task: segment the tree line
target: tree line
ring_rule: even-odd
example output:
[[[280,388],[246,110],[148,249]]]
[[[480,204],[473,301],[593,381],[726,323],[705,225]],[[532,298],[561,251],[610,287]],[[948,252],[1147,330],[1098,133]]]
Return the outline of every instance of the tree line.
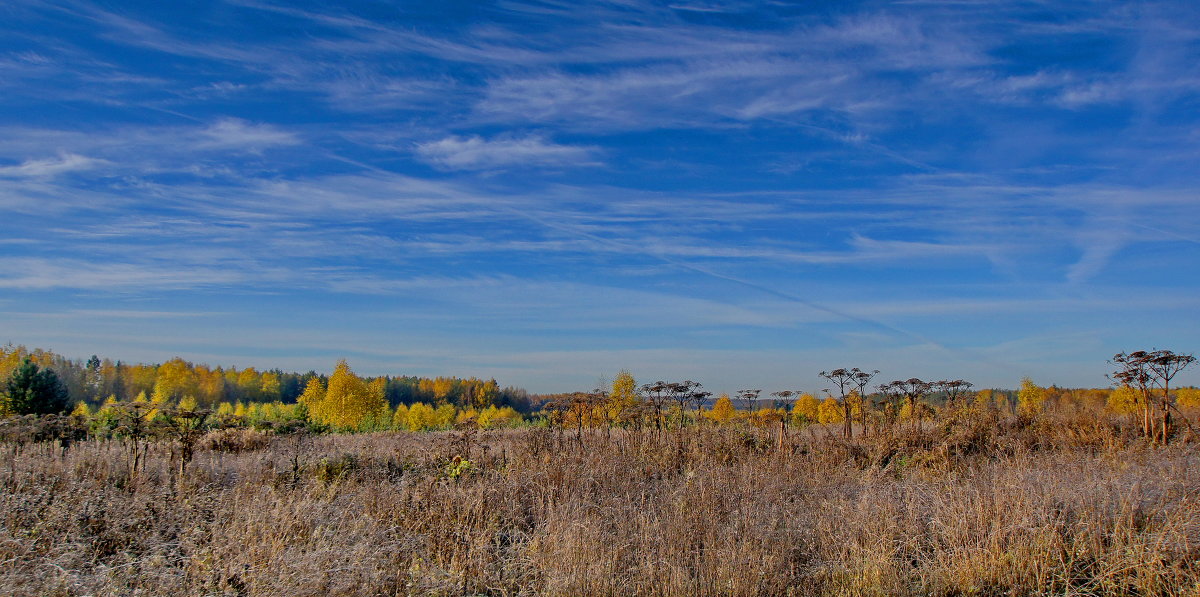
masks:
[[[637,383],[630,372],[621,370],[610,387],[544,397],[543,412],[548,424],[575,430],[580,438],[585,428],[622,428],[681,429],[690,425],[748,425],[756,427],[778,426],[781,440],[789,427],[822,426],[849,441],[856,434],[889,433],[908,426],[919,432],[924,421],[986,414],[994,421],[1006,416],[1029,421],[1046,412],[1106,414],[1136,419],[1141,434],[1156,443],[1166,443],[1179,425],[1192,428],[1191,417],[1200,413],[1200,388],[1170,386],[1177,375],[1197,360],[1192,355],[1163,350],[1118,353],[1109,362],[1114,368],[1108,376],[1117,384],[1111,388],[1072,389],[1038,385],[1026,377],[1018,390],[976,389],[971,382],[960,379],[927,381],[916,377],[877,382],[878,371],[851,367],[819,372],[831,387],[821,390],[823,398],[811,392],[780,390],[764,395],[762,389],[746,389],[714,398],[697,381]]]
[[[696,381],[638,383],[630,372],[621,370],[609,387],[539,397],[477,378],[359,377],[343,359],[329,375],[214,368],[175,359],[156,365],[125,365],[94,357],[80,363],[49,352],[9,346],[0,350],[0,377],[6,380],[0,394],[0,414],[37,415],[71,413],[99,435],[121,432],[133,417],[152,421],[182,417],[200,427],[252,426],[281,429],[303,426],[317,430],[350,431],[447,429],[458,426],[488,428],[527,423],[574,429],[581,438],[585,428],[679,430],[689,426],[743,424],[759,427],[778,426],[781,439],[789,427],[820,425],[850,441],[856,434],[887,433],[910,425],[919,432],[924,421],[973,411],[1030,419],[1047,410],[1105,412],[1135,420],[1142,435],[1157,443],[1166,443],[1178,426],[1192,427],[1189,414],[1200,408],[1200,389],[1171,386],[1178,374],[1196,361],[1195,357],[1166,350],[1120,352],[1110,361],[1115,388],[1075,389],[1039,386],[1026,377],[1017,391],[981,389],[962,379],[927,381],[915,378],[878,382],[879,371],[851,367],[819,372],[829,385],[821,394],[783,389],[764,395],[762,389],[745,389],[715,397]],[[95,401],[103,390],[119,387],[123,391]],[[140,389],[134,397],[122,399],[133,389]]]
[[[255,368],[217,367],[193,363],[177,357],[158,364],[131,364],[92,355],[88,360],[73,360],[47,350],[10,345],[0,347],[0,380],[7,379],[27,361],[42,369],[54,371],[71,404],[82,402],[94,407],[107,402],[129,402],[140,398],[149,401],[177,403],[185,399],[193,400],[200,408],[217,409],[225,402],[231,405],[244,404],[296,403],[313,379],[328,385],[329,376],[312,371],[303,373],[285,372],[279,369],[259,370]],[[381,376],[365,380],[382,389],[384,399],[392,406],[422,402],[429,404],[450,404],[460,408],[510,407],[521,412],[529,412],[531,405],[529,393],[520,388],[499,386],[495,379],[459,378],[455,377]]]

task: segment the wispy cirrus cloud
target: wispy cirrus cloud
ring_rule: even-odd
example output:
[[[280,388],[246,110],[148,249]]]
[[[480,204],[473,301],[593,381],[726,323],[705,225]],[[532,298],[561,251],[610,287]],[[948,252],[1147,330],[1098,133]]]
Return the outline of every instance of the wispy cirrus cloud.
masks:
[[[456,170],[486,170],[508,168],[596,166],[601,164],[595,159],[599,151],[598,147],[557,144],[541,136],[533,135],[522,137],[501,137],[488,140],[475,135],[467,137],[451,136],[438,140],[418,144],[416,150],[421,159],[441,168]]]
[[[31,290],[68,289],[120,292],[134,290],[143,291],[147,289],[186,289],[212,285],[228,285],[242,280],[243,273],[192,267],[185,268],[162,263],[152,264],[98,262],[67,258],[61,259],[14,257],[0,262],[0,289]]]
[[[294,133],[269,124],[253,123],[234,118],[224,118],[198,131],[195,137],[197,141],[193,146],[198,149],[231,149],[258,152],[269,147],[293,145],[300,143],[298,136]]]
[[[1087,263],[1062,274],[1071,282],[1097,274],[1121,246],[1150,239],[1125,236],[1114,248],[1113,223],[1153,225],[1153,220],[1135,215],[1152,208],[1180,223],[1195,219],[1187,192],[1132,192],[1118,188],[1013,187],[940,181],[932,177],[918,177],[885,193],[845,192],[821,197],[739,194],[728,196],[690,193],[660,194],[617,188],[556,186],[537,193],[505,191],[474,185],[396,175],[372,174],[315,176],[290,180],[264,181],[236,175],[214,189],[199,179],[170,186],[171,198],[164,204],[162,183],[89,190],[90,202],[107,204],[171,206],[171,214],[86,224],[57,233],[93,251],[134,254],[160,243],[175,259],[177,240],[188,239],[188,252],[197,257],[220,251],[220,259],[235,262],[240,246],[256,246],[253,254],[263,259],[332,257],[386,259],[386,255],[429,256],[504,254],[569,259],[582,254],[701,260],[734,263],[769,263],[877,267],[914,260],[930,267],[984,260],[1002,263],[1079,247],[1088,253]],[[834,245],[809,242],[813,235],[834,232],[845,237]],[[447,225],[489,230],[487,234],[426,230]],[[741,235],[737,245],[711,242],[711,238],[733,233]],[[1081,233],[1079,217],[1111,210],[1111,218],[1089,217]],[[53,185],[39,190],[41,197],[54,193]],[[927,240],[909,239],[914,229]],[[1091,249],[1099,241],[1111,250]]]
[[[201,165],[206,165],[209,172],[234,171],[231,164],[213,164],[213,158],[233,154],[260,154],[304,144],[302,136],[296,132],[271,124],[221,116],[211,121],[186,125],[158,126],[148,125],[101,126],[75,129],[58,128],[54,129],[14,126],[0,128],[8,141],[0,150],[0,159],[20,160],[20,156],[39,156],[24,159],[18,164],[0,167],[0,178],[40,178],[73,172],[149,175],[166,170],[198,172]]]
[[[0,166],[0,178],[34,178],[47,177],[70,172],[88,170],[110,163],[104,160],[71,153],[65,153],[53,158],[27,160],[20,164],[11,166]]]
[[[121,320],[164,320],[168,319],[213,318],[230,314],[222,312],[159,311],[153,310],[113,309],[74,309],[63,312],[30,312],[15,314],[24,317],[54,319],[86,319],[99,318]]]

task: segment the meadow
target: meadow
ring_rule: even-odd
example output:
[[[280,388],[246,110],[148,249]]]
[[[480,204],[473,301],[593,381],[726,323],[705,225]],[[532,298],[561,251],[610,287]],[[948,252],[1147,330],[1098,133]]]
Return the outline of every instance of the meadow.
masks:
[[[1191,427],[1180,426],[1167,443],[1146,438],[1134,417],[1068,409],[1027,416],[966,405],[919,424],[859,429],[847,440],[840,427],[814,423],[804,428],[758,425],[748,418],[664,428],[533,426],[516,429],[321,434],[236,428],[208,431],[195,441],[185,462],[179,439],[83,439],[68,443],[31,437],[3,444],[0,466],[0,591],[7,595],[666,595],[1200,595],[1200,456]]]

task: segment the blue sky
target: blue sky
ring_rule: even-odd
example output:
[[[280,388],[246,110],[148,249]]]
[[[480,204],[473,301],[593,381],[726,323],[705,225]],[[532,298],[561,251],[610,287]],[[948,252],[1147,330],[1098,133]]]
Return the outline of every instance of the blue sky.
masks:
[[[1015,387],[1024,374],[1045,385],[1105,386],[1106,359],[1116,352],[1154,347],[1196,352],[1200,338],[1200,7],[1191,2],[662,2],[456,1],[426,2],[18,2],[0,7],[0,339],[67,353],[157,362],[177,355],[211,364],[327,370],[343,356],[361,373],[480,376],[542,392],[584,389],[626,367],[641,381],[691,378],[714,390],[823,388],[816,372],[841,366],[879,368],[884,378],[966,378],[981,386]]]

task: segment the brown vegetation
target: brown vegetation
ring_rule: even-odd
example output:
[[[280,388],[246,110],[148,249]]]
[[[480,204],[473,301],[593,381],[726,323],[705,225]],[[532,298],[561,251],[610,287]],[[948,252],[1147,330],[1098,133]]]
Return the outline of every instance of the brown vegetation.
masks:
[[[776,442],[766,427],[728,424],[662,433],[652,429],[513,430],[345,435],[269,435],[249,430],[219,430],[196,441],[189,466],[178,466],[178,444],[160,439],[133,454],[123,440],[49,441],[7,442],[0,456],[0,593],[8,595],[521,595],[926,595],[1124,594],[1195,595],[1200,589],[1200,456],[1187,433],[1160,447],[1139,436],[1137,423],[1086,412],[1003,418],[994,409],[948,411],[931,425],[862,435],[851,442],[816,425]]]

